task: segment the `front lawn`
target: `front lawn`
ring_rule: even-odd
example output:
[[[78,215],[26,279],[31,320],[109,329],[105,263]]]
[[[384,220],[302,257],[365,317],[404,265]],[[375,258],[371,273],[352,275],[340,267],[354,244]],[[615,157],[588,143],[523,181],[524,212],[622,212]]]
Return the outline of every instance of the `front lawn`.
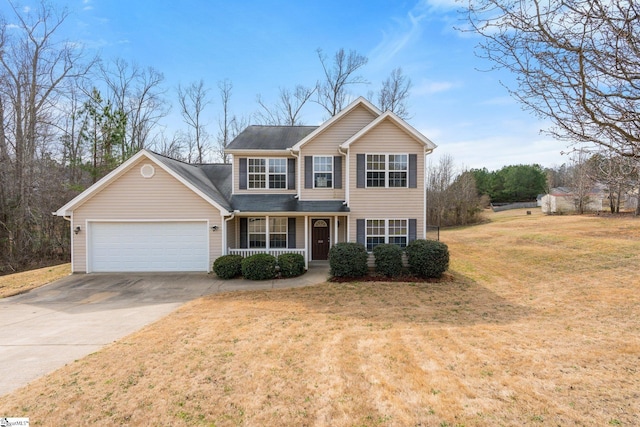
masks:
[[[59,279],[68,275],[72,272],[70,263],[64,264],[27,271],[4,276],[0,276],[0,298],[4,298],[26,292],[30,290]]]
[[[100,425],[305,426],[454,426],[639,425],[640,288],[640,220],[634,218],[550,217],[517,211],[493,216],[491,223],[441,232],[451,254],[451,268],[446,280],[439,283],[329,283],[298,289],[230,293],[203,298],[190,303],[159,322],[0,399],[0,416],[29,417],[32,425]]]

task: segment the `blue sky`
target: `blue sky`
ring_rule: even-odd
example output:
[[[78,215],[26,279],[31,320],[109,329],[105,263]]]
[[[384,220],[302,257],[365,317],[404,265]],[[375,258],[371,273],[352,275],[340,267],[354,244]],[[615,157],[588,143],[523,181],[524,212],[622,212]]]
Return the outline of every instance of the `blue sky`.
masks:
[[[351,88],[354,97],[377,91],[381,83],[395,67],[401,67],[414,83],[408,104],[412,117],[409,122],[438,145],[434,159],[445,153],[451,155],[459,167],[497,169],[505,165],[538,163],[544,166],[560,165],[569,159],[559,153],[567,150],[566,145],[538,132],[546,126],[520,107],[499,83],[511,81],[512,76],[503,72],[484,72],[491,65],[473,55],[477,40],[473,35],[455,30],[453,26],[464,25],[453,0],[335,0],[311,1],[125,0],[57,0],[54,4],[67,5],[72,13],[65,27],[65,37],[84,45],[89,53],[98,53],[105,61],[116,57],[145,66],[152,66],[164,74],[168,98],[174,106],[171,115],[164,121],[170,133],[173,127],[180,126],[175,98],[175,88],[202,79],[212,90],[214,103],[208,112],[211,133],[215,134],[220,107],[216,86],[218,81],[228,79],[234,84],[230,110],[237,115],[248,115],[257,110],[256,96],[260,94],[267,103],[275,102],[280,87],[292,88],[297,84],[311,86],[322,76],[322,69],[315,50],[321,47],[329,56],[341,48],[354,49],[370,59],[360,74],[371,83]],[[317,124],[327,118],[319,107],[311,105],[302,115],[305,124]],[[5,0],[0,9],[5,16],[10,16]],[[20,7],[35,5],[33,0],[24,0]]]

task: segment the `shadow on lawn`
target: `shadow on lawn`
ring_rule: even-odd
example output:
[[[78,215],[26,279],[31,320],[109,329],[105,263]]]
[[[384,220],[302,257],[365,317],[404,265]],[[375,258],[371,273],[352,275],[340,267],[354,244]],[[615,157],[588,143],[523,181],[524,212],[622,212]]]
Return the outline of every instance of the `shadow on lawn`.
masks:
[[[438,283],[351,282],[345,283],[328,283],[303,288],[268,291],[256,291],[224,295],[223,299],[236,301],[273,302],[273,307],[277,309],[280,303],[298,303],[311,312],[344,318],[355,318],[379,322],[400,322],[457,325],[490,324],[505,324],[514,322],[530,315],[533,310],[529,307],[516,304],[511,302],[464,276],[454,273]]]

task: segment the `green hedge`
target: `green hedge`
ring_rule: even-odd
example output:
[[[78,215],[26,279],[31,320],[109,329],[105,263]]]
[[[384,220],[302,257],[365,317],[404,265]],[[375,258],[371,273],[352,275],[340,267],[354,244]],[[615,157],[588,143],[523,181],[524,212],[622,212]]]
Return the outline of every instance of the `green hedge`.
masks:
[[[260,253],[247,257],[242,260],[242,274],[245,279],[254,280],[265,280],[274,279],[277,273],[276,270],[277,261],[275,257],[269,254],[264,253]]]
[[[399,246],[392,244],[381,244],[374,247],[373,252],[375,259],[375,268],[377,272],[389,277],[398,276],[402,271],[402,250]]]
[[[365,276],[368,272],[368,266],[367,264],[368,254],[365,247],[361,244],[357,243],[338,243],[331,248],[329,254],[330,274],[335,277],[360,277]]]
[[[447,245],[441,242],[432,240],[415,240],[408,245],[405,250],[407,255],[410,272],[417,276],[425,278],[440,278],[448,268],[449,264],[449,253]]]
[[[277,263],[280,269],[281,277],[286,278],[294,277],[299,276],[303,274],[305,270],[305,264],[304,257],[300,254],[290,253],[286,253],[278,256]]]
[[[214,262],[213,267],[214,272],[217,276],[222,279],[231,279],[238,276],[242,274],[242,263],[243,257],[239,255],[226,255],[218,257]]]

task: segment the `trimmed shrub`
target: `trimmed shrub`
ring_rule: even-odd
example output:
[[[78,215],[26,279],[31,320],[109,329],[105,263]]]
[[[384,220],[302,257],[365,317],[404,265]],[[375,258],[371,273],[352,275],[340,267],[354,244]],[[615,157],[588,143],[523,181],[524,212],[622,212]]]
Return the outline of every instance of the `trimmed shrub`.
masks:
[[[260,253],[247,257],[242,260],[242,274],[245,279],[254,280],[263,280],[274,279],[276,276],[276,268],[277,262],[275,257],[269,254],[264,253]]]
[[[368,267],[367,262],[368,258],[368,254],[365,247],[361,244],[357,243],[350,243],[345,242],[338,243],[331,248],[329,254],[330,274],[335,277],[360,277],[365,276],[368,272]]]
[[[282,277],[286,278],[299,276],[304,273],[305,265],[304,257],[302,255],[293,253],[286,253],[278,256],[277,263],[280,269],[280,273]]]
[[[441,242],[433,240],[415,240],[406,247],[406,252],[408,259],[409,268],[412,274],[424,278],[440,278],[444,272],[448,269],[449,261],[449,257],[448,246]]]
[[[392,244],[381,244],[374,247],[373,252],[375,259],[375,268],[377,272],[383,274],[388,277],[398,276],[402,271],[402,250],[399,246]]]
[[[226,255],[218,257],[214,262],[213,267],[214,272],[217,276],[222,279],[231,279],[238,276],[242,274],[242,268],[241,264],[243,259],[243,257],[239,255]]]

